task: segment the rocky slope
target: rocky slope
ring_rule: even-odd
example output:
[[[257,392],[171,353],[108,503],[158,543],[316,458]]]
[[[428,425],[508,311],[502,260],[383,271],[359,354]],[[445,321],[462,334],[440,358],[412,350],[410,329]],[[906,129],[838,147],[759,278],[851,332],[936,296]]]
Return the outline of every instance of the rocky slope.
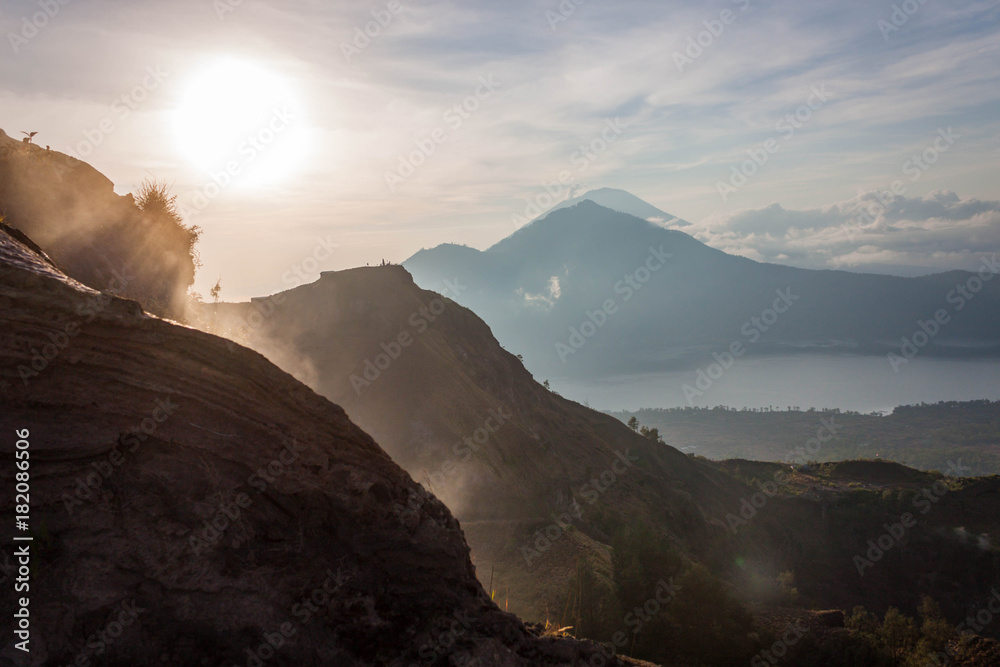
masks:
[[[989,509],[1000,497],[1000,479],[940,481],[947,490],[924,516],[918,495],[941,477],[908,471],[904,477],[868,484],[866,466],[851,468],[837,485],[819,494],[820,483],[806,476],[789,483],[787,464],[715,464],[641,437],[616,420],[553,394],[533,379],[516,357],[502,349],[485,324],[470,311],[443,296],[418,288],[403,268],[390,266],[325,273],[317,282],[247,304],[222,304],[206,311],[209,325],[254,347],[340,405],[412,475],[441,498],[463,523],[483,585],[493,584],[516,612],[532,619],[556,618],[575,585],[580,561],[588,563],[610,596],[615,589],[612,561],[615,531],[639,523],[691,560],[705,564],[752,600],[773,595],[777,574],[793,570],[798,588],[811,605],[847,609],[858,603],[883,612],[890,604],[914,610],[923,594],[933,595],[955,617],[977,602],[984,582],[1000,573],[994,547],[978,548],[974,536],[1000,530]],[[859,575],[855,560],[908,510],[919,519],[879,562]],[[830,417],[816,414],[810,435],[828,438]],[[801,449],[823,444],[814,438],[797,443]],[[829,430],[840,432],[835,416]]]
[[[0,658],[4,664],[339,665],[476,664],[491,665],[581,664],[599,649],[581,642],[540,638],[492,604],[477,581],[460,527],[445,506],[409,478],[343,411],[253,352],[216,337],[147,316],[137,304],[92,290],[67,277],[31,247],[0,230],[0,379],[4,405],[0,417],[0,476],[6,489],[12,487],[16,430],[30,442],[30,531],[31,541],[30,656],[15,650],[8,640]],[[11,638],[15,599],[0,597],[3,634]],[[3,515],[12,516],[14,497],[3,495]],[[4,526],[3,545],[11,545],[11,526]],[[4,558],[5,585],[15,575]]]
[[[148,210],[140,211],[132,194],[118,196],[110,180],[89,164],[63,153],[13,139],[0,129],[0,220],[17,227],[42,246],[67,273],[88,286],[98,289],[113,289],[118,294],[141,301],[145,307],[176,317],[183,312],[187,289],[193,282],[196,263],[192,245],[197,238],[196,231]]]
[[[696,555],[717,538],[723,524],[708,520],[739,500],[742,485],[675,450],[637,435],[615,419],[559,397],[539,384],[516,357],[501,348],[486,325],[475,314],[446,298],[417,287],[403,267],[387,266],[324,273],[319,281],[249,304],[224,304],[208,310],[207,321],[221,332],[253,347],[347,410],[349,415],[386,447],[386,451],[461,519],[486,585],[489,577],[518,612],[540,620],[561,600],[581,558],[594,562],[610,589],[609,528],[645,522],[684,552]]]

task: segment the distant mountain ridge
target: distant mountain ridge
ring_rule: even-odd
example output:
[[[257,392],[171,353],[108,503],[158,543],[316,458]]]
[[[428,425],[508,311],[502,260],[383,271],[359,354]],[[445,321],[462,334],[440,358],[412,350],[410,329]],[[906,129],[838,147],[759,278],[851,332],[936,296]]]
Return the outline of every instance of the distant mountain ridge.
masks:
[[[447,245],[419,251],[403,263],[421,287],[441,290],[445,281],[459,281],[466,289],[455,299],[484,318],[505,348],[523,355],[529,368],[544,377],[579,378],[698,367],[713,362],[712,354],[726,354],[738,342],[748,354],[816,351],[907,356],[915,338],[921,355],[964,356],[1000,353],[1000,281],[989,280],[1000,267],[986,257],[983,280],[968,272],[956,271],[912,278],[833,271],[818,271],[758,262],[715,250],[680,230],[670,229],[584,199],[531,222],[486,250]],[[787,294],[794,304],[784,312],[772,312],[778,294]],[[654,271],[645,264],[655,254],[671,257]],[[922,333],[921,323],[929,323],[934,335]],[[948,321],[933,324],[936,314]]]

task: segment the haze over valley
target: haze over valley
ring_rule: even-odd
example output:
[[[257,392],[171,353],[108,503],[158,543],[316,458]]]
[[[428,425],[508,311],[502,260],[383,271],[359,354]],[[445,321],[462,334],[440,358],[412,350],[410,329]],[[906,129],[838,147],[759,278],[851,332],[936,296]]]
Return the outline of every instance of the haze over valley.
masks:
[[[0,666],[171,665],[393,667],[783,667],[986,667],[1000,664],[1000,126],[1000,9],[992,2],[701,3],[473,2],[281,3],[251,0],[110,3],[34,0],[3,4],[0,19],[0,353]]]

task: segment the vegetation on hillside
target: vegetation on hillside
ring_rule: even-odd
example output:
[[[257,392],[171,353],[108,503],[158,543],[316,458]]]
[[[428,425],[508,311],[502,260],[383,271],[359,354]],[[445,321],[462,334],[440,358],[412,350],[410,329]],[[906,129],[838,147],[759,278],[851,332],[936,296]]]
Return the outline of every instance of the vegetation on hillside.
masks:
[[[0,198],[6,223],[27,235],[69,276],[90,287],[137,301],[148,311],[159,315],[181,319],[187,307],[187,293],[200,263],[195,248],[200,232],[198,227],[186,224],[179,213],[175,197],[166,183],[147,178],[132,195],[118,196],[112,182],[90,166],[61,153],[13,140],[0,134]]]
[[[577,564],[577,575],[566,593],[564,624],[574,628],[577,636],[601,641],[610,653],[623,654],[665,664],[676,664],[677,659],[692,665],[730,665],[748,661],[761,645],[751,614],[726,585],[702,564],[692,562],[642,523],[635,523],[618,530],[612,540],[613,553],[612,562],[613,589],[607,590],[589,564],[582,561]]]
[[[625,422],[634,419],[654,429],[669,445],[716,460],[733,458],[800,463],[811,461],[835,461],[859,458],[877,458],[899,462],[923,470],[939,470],[955,474],[959,460],[964,475],[986,475],[1000,473],[1000,401],[976,400],[963,402],[952,401],[897,407],[889,416],[836,410],[802,410],[794,406],[761,410],[738,410],[726,407],[646,409],[608,413]],[[817,433],[822,427],[824,436],[825,442],[817,440]]]

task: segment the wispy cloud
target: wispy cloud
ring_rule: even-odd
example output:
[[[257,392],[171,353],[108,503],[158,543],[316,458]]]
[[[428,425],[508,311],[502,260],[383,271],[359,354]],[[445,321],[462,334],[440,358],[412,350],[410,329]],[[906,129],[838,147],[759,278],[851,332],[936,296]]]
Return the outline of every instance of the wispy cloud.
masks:
[[[561,12],[557,0],[524,0],[507,3],[399,0],[400,10],[357,55],[348,60],[342,50],[388,3],[279,3],[245,0],[221,18],[209,0],[171,2],[97,0],[69,3],[23,50],[0,57],[1,126],[9,131],[40,130],[39,142],[60,150],[71,146],[148,65],[160,66],[172,75],[89,159],[126,191],[151,170],[183,191],[199,187],[206,177],[179,152],[169,124],[187,83],[219,57],[244,58],[283,76],[298,93],[307,112],[312,149],[293,183],[222,195],[203,213],[202,257],[213,281],[221,273],[248,292],[281,286],[261,265],[241,261],[247,254],[267,259],[277,240],[291,244],[334,229],[344,237],[341,267],[391,257],[400,261],[418,248],[448,241],[486,247],[510,232],[509,217],[559,175],[607,119],[620,118],[629,128],[615,145],[573,178],[580,187],[623,187],[684,220],[716,220],[778,201],[789,210],[808,210],[890,184],[904,162],[939,126],[959,127],[965,139],[906,195],[919,198],[947,188],[964,197],[996,198],[994,174],[1000,148],[1000,75],[995,66],[1000,48],[1000,8],[988,1],[928,2],[886,40],[876,24],[892,13],[892,3],[849,0],[834,6],[790,2],[722,1],[715,4],[586,1],[553,26],[548,12]],[[736,196],[720,201],[716,186],[734,160],[773,134],[777,122],[822,83],[832,98]],[[384,174],[486,75],[493,75],[504,85],[396,191],[387,189]],[[679,71],[674,56],[727,9],[736,16],[692,64]],[[16,30],[36,4],[6,3],[0,24],[3,35]],[[227,246],[235,235],[242,239],[238,255]],[[279,210],[284,226],[272,224]]]
[[[713,247],[761,261],[789,264],[803,268],[885,272],[907,275],[918,275],[960,268],[972,269],[980,265],[984,254],[1000,251],[1000,201],[961,198],[954,192],[942,191],[919,197],[894,196],[886,191],[864,193],[852,199],[814,208],[789,210],[777,203],[704,221],[697,226],[696,236]]]

